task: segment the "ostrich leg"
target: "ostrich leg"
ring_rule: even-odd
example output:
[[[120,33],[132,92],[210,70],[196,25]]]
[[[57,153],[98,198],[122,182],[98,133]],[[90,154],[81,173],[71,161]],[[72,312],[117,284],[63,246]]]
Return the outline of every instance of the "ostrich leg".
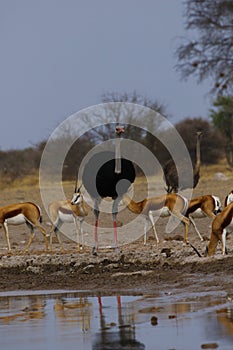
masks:
[[[114,238],[114,248],[117,249],[117,213],[113,213],[113,222]]]
[[[93,255],[97,255],[98,249],[98,228],[99,212],[99,206],[101,199],[99,198],[95,200],[94,205],[95,224],[94,231],[94,246],[92,252]]]
[[[114,200],[112,210],[113,222],[114,238],[114,247],[116,251],[118,251],[117,236],[117,218],[118,210],[118,206],[122,198],[120,197],[118,197]]]

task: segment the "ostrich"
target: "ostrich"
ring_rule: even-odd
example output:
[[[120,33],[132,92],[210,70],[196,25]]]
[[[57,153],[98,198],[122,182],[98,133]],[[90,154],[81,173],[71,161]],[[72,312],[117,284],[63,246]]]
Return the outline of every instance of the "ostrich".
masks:
[[[97,254],[98,248],[98,230],[99,206],[102,199],[106,197],[111,197],[113,200],[112,210],[114,234],[114,247],[117,251],[117,222],[118,206],[123,196],[128,190],[130,186],[135,180],[135,170],[134,166],[130,160],[121,157],[120,142],[120,138],[124,130],[124,126],[116,126],[116,133],[117,136],[116,141],[115,153],[110,151],[102,151],[93,155],[84,167],[82,178],[82,182],[94,203],[95,226],[94,233],[94,238],[95,244],[93,248],[93,254]]]
[[[181,167],[181,172],[183,181],[180,184],[179,181],[176,165],[172,159],[171,159],[163,166],[164,177],[167,187],[166,189],[167,193],[176,192],[179,190],[185,189],[190,187],[190,184],[184,182],[185,177],[186,169]],[[202,134],[201,130],[196,133],[197,138],[196,143],[196,161],[193,167],[193,184],[192,188],[194,188],[197,186],[200,176],[200,139]]]

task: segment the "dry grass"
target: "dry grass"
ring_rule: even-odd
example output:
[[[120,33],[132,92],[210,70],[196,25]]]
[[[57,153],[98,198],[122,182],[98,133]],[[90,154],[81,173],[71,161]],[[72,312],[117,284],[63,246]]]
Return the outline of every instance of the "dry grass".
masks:
[[[32,174],[34,175],[29,175],[24,177],[20,179],[16,179],[13,183],[13,187],[24,187],[22,188],[34,186],[38,187],[39,185],[39,179],[38,174]]]
[[[233,174],[233,168],[231,168],[227,163],[225,159],[218,164],[210,165],[202,165],[201,168],[201,177],[204,179],[209,179],[214,177],[216,173],[221,173],[225,175],[227,177],[231,178]]]
[[[4,178],[4,177],[0,178],[0,183],[1,189],[16,189],[14,190],[21,189],[27,189],[33,187],[36,189],[39,189],[39,180],[38,171],[36,173],[20,178],[13,180]],[[201,179],[205,181],[205,180],[212,179],[218,173],[223,173],[227,178],[232,178],[233,174],[233,169],[227,163],[225,159],[218,164],[212,165],[201,165]],[[150,176],[148,180],[154,183],[156,187],[163,182],[163,177],[162,173],[159,173],[154,176]],[[68,195],[72,194],[73,189],[75,185],[75,180],[73,181],[63,181],[63,186],[66,193],[68,189]],[[139,188],[145,185],[146,181],[147,180],[145,176],[138,176],[136,179],[134,184]],[[48,188],[55,185],[54,181],[49,180],[48,183]]]
[[[3,177],[0,178],[0,183],[1,189],[10,188],[25,188],[35,186],[39,187],[39,178],[37,173],[35,174],[31,174],[27,176],[21,177],[14,180]]]

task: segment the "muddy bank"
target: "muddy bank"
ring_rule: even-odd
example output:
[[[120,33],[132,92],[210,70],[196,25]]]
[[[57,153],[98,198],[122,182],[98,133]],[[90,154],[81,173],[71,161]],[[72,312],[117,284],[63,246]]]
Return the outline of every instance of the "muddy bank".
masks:
[[[23,256],[21,255],[7,255],[1,256],[0,263],[0,291],[25,290],[53,290],[57,289],[76,290],[89,290],[93,292],[100,292],[104,294],[113,291],[120,291],[125,292],[130,290],[139,293],[154,293],[163,290],[168,292],[172,289],[184,289],[191,291],[225,290],[230,296],[232,287],[233,267],[233,255],[223,257],[221,255],[209,258],[200,258],[194,253],[190,254],[186,253],[187,256],[180,257],[177,253],[171,251],[168,253],[122,252],[118,254],[110,252],[100,253],[96,256],[91,256],[89,252],[81,254],[76,253],[62,254],[32,254]]]

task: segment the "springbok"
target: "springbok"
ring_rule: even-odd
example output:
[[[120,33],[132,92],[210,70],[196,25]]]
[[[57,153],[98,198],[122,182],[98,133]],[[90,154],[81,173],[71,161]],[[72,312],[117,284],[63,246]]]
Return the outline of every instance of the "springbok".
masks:
[[[81,236],[81,246],[83,249],[83,230],[82,226],[84,219],[88,214],[87,207],[80,190],[81,186],[77,190],[77,186],[73,195],[72,200],[65,200],[55,201],[50,204],[48,208],[50,217],[53,223],[52,227],[50,231],[50,250],[52,253],[52,236],[53,232],[54,232],[58,240],[60,247],[61,251],[64,252],[64,248],[60,237],[59,230],[63,223],[74,223],[76,231],[76,240],[78,243],[78,251],[80,251],[80,234]]]
[[[218,214],[213,221],[212,226],[212,231],[211,233],[209,245],[206,247],[206,251],[205,255],[212,256],[213,256],[216,250],[218,242],[220,241],[222,245],[222,253],[223,255],[227,254],[226,243],[226,236],[232,232],[233,230],[233,202],[232,202],[226,206],[221,213]]]
[[[144,244],[146,244],[146,236],[148,224],[148,221],[150,221],[153,229],[157,247],[159,242],[159,241],[155,226],[154,217],[152,216],[163,217],[167,217],[172,215],[180,220],[185,226],[184,243],[187,244],[188,242],[188,229],[190,221],[187,217],[184,216],[188,205],[188,202],[186,198],[178,194],[174,193],[163,195],[156,197],[147,198],[139,202],[133,201],[127,194],[123,197],[123,201],[126,205],[128,209],[134,213],[144,215],[146,219],[144,229]]]
[[[222,208],[220,199],[216,196],[210,195],[204,195],[190,200],[185,216],[189,218],[191,223],[193,224],[194,228],[198,235],[201,241],[203,241],[203,238],[200,233],[198,229],[194,220],[194,219],[199,218],[204,218],[206,217],[215,218],[216,215],[221,212]]]
[[[48,244],[46,236],[46,231],[38,222],[42,222],[41,210],[39,206],[31,202],[26,202],[24,203],[18,203],[12,204],[5,206],[0,207],[0,223],[3,227],[7,243],[8,248],[8,252],[11,252],[11,247],[9,238],[8,225],[19,225],[25,223],[30,228],[31,234],[27,245],[24,250],[25,254],[27,252],[35,236],[34,228],[37,228],[42,234],[44,238],[47,252],[48,248]]]

